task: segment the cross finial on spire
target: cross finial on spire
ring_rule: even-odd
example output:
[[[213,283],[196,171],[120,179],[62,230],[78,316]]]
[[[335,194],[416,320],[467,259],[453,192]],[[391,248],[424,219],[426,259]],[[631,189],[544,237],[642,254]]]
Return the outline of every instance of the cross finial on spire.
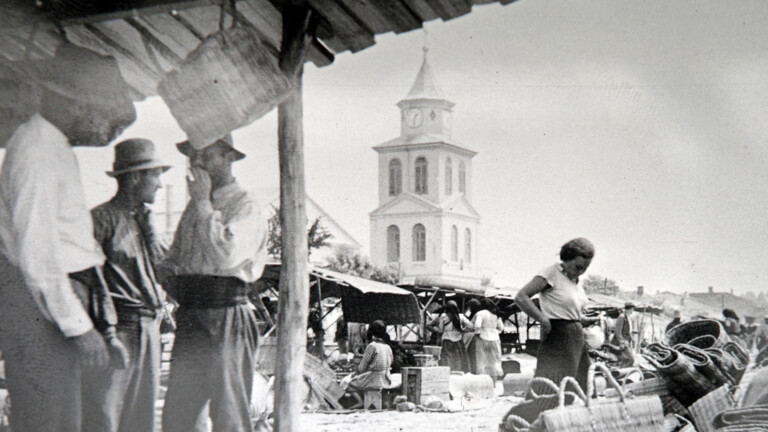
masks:
[[[423,50],[424,62],[428,61],[427,60],[427,55],[429,50],[428,43],[428,32],[426,28],[423,29],[424,35],[424,41]]]

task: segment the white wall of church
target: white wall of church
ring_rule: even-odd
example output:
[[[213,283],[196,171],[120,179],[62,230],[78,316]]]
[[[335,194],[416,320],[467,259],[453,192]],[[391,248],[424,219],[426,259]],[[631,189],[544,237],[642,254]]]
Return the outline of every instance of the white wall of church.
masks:
[[[443,217],[442,232],[442,247],[443,253],[441,265],[442,274],[449,276],[474,278],[478,276],[477,253],[477,245],[479,236],[478,229],[478,224],[476,220],[460,217]],[[465,248],[466,234],[467,228],[470,233],[470,254],[468,259]],[[455,225],[457,233],[457,252],[454,258],[453,241],[453,236],[452,232]]]
[[[380,265],[388,262],[387,249],[387,230],[390,225],[398,226],[400,233],[400,258],[399,262],[402,273],[405,277],[411,276],[434,275],[440,274],[442,266],[441,258],[444,253],[443,244],[443,233],[439,216],[435,215],[388,215],[384,218],[378,217],[371,218],[371,245],[370,250],[372,262]],[[426,260],[421,262],[413,260],[413,227],[419,223],[425,226],[426,232]]]

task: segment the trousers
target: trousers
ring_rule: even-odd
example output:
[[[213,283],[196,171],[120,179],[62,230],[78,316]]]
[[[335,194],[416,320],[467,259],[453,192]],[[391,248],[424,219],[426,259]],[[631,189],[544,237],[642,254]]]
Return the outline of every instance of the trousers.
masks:
[[[171,368],[162,419],[163,432],[179,432],[202,431],[201,425],[206,423],[201,420],[207,404],[213,432],[240,432],[251,431],[250,406],[258,336],[255,316],[252,308],[245,304],[214,308],[186,307],[182,303],[177,312],[177,329],[172,355]]]
[[[84,431],[127,432],[155,432],[155,402],[158,398],[161,356],[160,327],[159,318],[134,313],[120,313],[117,328],[117,336],[123,343],[128,351],[130,363],[126,369],[120,369],[112,365],[106,370],[84,375],[85,388],[92,389],[84,393],[84,404],[90,408],[83,416]]]
[[[67,340],[55,324],[43,316],[25,284],[21,272],[0,255],[0,338],[0,344],[5,362],[6,383],[12,402],[10,421],[13,432],[80,432],[82,424],[82,370],[75,346]]]

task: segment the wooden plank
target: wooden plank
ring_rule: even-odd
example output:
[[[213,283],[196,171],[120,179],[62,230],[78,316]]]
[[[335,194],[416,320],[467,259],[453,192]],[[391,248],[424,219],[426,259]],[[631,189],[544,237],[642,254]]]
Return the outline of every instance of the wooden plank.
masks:
[[[369,30],[374,34],[380,34],[389,32],[394,30],[393,23],[377,8],[370,3],[357,0],[336,0],[343,8],[347,10],[349,14],[354,16]]]
[[[136,62],[139,67],[144,68],[149,74],[156,74],[159,78],[166,72],[158,69],[150,53],[149,53],[140,33],[123,20],[115,20],[91,24],[85,24],[84,27],[101,39],[107,45],[111,47],[113,51],[119,52],[124,56],[131,59]]]
[[[213,5],[209,6],[204,6],[178,11],[178,15],[195,30],[196,34],[200,35],[204,38],[218,31],[220,27],[219,22],[221,14],[221,7],[218,5]],[[229,27],[232,22],[232,17],[225,13],[224,28]]]
[[[338,53],[349,50],[354,53],[371,46],[375,43],[374,34],[364,25],[360,21],[357,17],[349,13],[347,10],[334,0],[307,0],[307,3],[314,9],[319,11],[323,18],[329,22],[333,30],[333,36],[329,38],[324,38],[323,42],[335,52]]]
[[[311,45],[307,54],[307,59],[313,63],[318,67],[327,66],[333,63],[335,57],[334,53],[327,48],[323,43],[316,38],[313,38],[312,45]]]
[[[369,10],[371,5],[376,9],[381,12],[384,17],[390,22],[390,25],[396,34],[398,34],[422,27],[422,21],[412,10],[399,0],[369,0]]]
[[[433,9],[436,11],[440,18],[446,21],[471,12],[472,4],[467,0],[433,0],[431,4]]]
[[[427,22],[439,18],[439,16],[432,8],[427,0],[402,0],[411,10],[415,12],[418,17],[423,21],[421,22]]]
[[[165,13],[214,4],[220,4],[220,0],[123,0],[119,2],[111,1],[89,2],[88,8],[82,8],[83,0],[57,0],[62,3],[76,3],[75,7],[68,7],[62,4],[59,8],[64,14],[59,16],[64,26],[102,22],[111,20]]]
[[[279,47],[282,36],[282,16],[278,10],[267,0],[251,0],[241,2],[237,4],[237,9],[247,21],[257,29],[263,36],[265,40],[270,42],[274,47]]]
[[[199,45],[201,39],[199,38],[171,14],[154,14],[150,15],[146,15],[136,18],[137,21],[143,24],[170,49],[183,58],[191,51]]]

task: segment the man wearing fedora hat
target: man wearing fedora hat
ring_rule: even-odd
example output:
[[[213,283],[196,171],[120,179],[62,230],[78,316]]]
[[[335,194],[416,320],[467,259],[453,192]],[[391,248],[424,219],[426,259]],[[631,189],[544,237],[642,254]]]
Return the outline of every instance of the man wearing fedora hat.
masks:
[[[634,365],[634,356],[632,352],[632,321],[631,316],[635,308],[635,304],[627,302],[624,307],[624,311],[617,319],[614,331],[613,344],[619,346],[621,350],[619,357],[620,365],[623,367],[628,367]]]
[[[177,328],[172,355],[173,360],[165,402],[162,427],[164,432],[187,432],[199,429],[203,410],[207,403],[214,432],[243,432],[252,430],[249,412],[258,335],[255,316],[247,296],[248,284],[260,279],[266,259],[266,225],[254,196],[239,185],[232,175],[232,163],[246,156],[234,148],[231,136],[227,136],[201,149],[196,149],[188,142],[176,144],[179,151],[189,157],[193,179],[188,179],[190,200],[182,216],[163,267],[171,274],[164,285],[180,304],[176,314]]]
[[[14,431],[80,431],[82,424],[83,374],[106,365],[110,352],[121,358],[125,349],[113,333],[117,317],[102,274],[104,256],[93,236],[93,225],[88,209],[73,146],[105,146],[136,119],[136,113],[115,60],[64,42],[51,60],[30,63],[28,75],[42,90],[40,106],[37,112],[17,128],[6,144],[7,151],[0,175],[0,301],[0,348],[3,352],[7,386],[12,399],[11,426]]]
[[[118,316],[117,335],[127,348],[130,362],[126,368],[111,367],[102,373],[96,374],[91,383],[93,400],[84,402],[91,408],[84,418],[85,430],[152,432],[154,428],[154,412],[159,386],[161,347],[159,327],[166,295],[155,277],[155,267],[163,257],[164,250],[157,238],[150,221],[150,211],[147,205],[154,203],[156,192],[161,186],[160,175],[171,167],[156,157],[154,143],[148,139],[134,138],[116,144],[113,170],[106,173],[117,180],[118,188],[115,196],[92,210],[95,237],[107,258],[104,273]]]

